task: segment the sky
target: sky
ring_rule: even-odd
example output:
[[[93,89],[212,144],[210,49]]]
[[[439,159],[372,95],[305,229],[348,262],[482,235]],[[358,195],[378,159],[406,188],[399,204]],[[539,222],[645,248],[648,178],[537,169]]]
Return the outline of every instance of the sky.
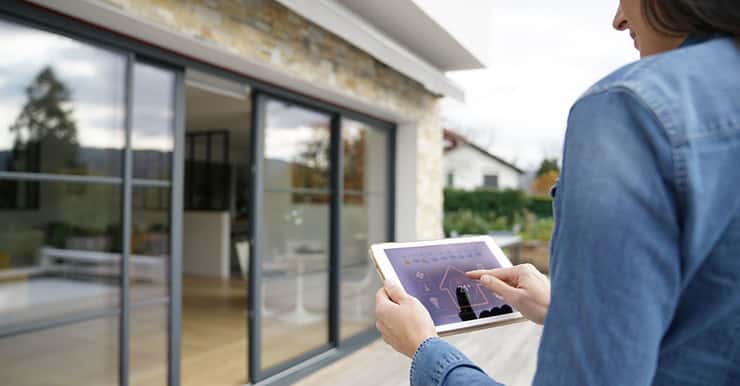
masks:
[[[478,37],[471,42],[488,67],[483,70],[461,71],[446,73],[450,78],[464,88],[466,96],[464,104],[446,97],[442,103],[445,125],[465,135],[472,141],[490,150],[495,154],[527,170],[536,169],[544,157],[560,157],[569,108],[593,83],[620,67],[639,58],[628,33],[612,30],[611,23],[619,0],[494,0],[485,10],[492,13],[489,22],[477,29]],[[453,14],[460,3],[449,4],[449,12]],[[452,25],[445,26],[457,31],[461,26]]]

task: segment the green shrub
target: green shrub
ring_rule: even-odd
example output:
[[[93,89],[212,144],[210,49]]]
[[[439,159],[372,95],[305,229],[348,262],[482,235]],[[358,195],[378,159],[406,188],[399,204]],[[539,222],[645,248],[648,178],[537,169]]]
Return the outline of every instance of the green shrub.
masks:
[[[506,218],[493,216],[493,213],[483,214],[474,212],[470,210],[459,210],[452,212],[446,212],[443,221],[444,231],[447,236],[451,236],[453,231],[459,235],[472,234],[487,234],[492,231],[509,230],[511,229]]]
[[[550,241],[552,233],[554,226],[554,222],[553,218],[542,218],[538,219],[532,218],[526,224],[523,232],[521,237],[525,240],[536,240],[548,242]]]
[[[552,200],[551,196],[531,196],[528,203],[527,208],[530,211],[538,218],[549,218],[553,217]]]
[[[444,192],[444,209],[446,213],[467,210],[487,216],[490,218],[504,218],[507,223],[507,229],[509,229],[524,216],[527,207],[528,201],[527,197],[524,191],[516,189],[497,190],[485,189],[480,189],[469,191],[447,188]]]

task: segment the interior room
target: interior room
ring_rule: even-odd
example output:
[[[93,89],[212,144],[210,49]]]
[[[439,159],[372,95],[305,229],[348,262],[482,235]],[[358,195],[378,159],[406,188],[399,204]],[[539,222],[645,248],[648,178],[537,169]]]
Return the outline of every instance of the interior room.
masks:
[[[250,122],[250,110],[249,89],[243,85],[189,70],[186,81],[184,210],[183,214],[182,297],[182,385],[224,384],[244,384],[247,380],[246,366],[247,344],[247,277],[249,246],[248,241],[248,178]]]
[[[184,385],[245,383],[247,378],[248,332],[247,309],[249,252],[248,232],[250,215],[249,184],[251,96],[246,86],[196,72],[188,72],[186,91],[184,210],[183,215],[183,249],[182,380]],[[329,343],[329,298],[330,184],[331,115],[271,97],[264,105],[264,199],[261,217],[264,236],[260,283],[262,293],[259,308],[261,344],[259,349],[261,369],[269,369],[326,347]],[[368,243],[387,240],[387,133],[360,122],[343,118],[341,125],[343,139],[345,196],[343,200],[341,223],[341,340],[348,339],[372,328],[373,320],[372,297],[380,282],[366,255]]]

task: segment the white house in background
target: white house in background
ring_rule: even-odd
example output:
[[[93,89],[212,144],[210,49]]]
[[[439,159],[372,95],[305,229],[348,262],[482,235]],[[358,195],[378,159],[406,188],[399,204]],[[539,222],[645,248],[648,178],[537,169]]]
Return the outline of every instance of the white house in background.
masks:
[[[520,178],[524,175],[524,171],[473,143],[461,135],[449,129],[444,129],[444,154],[443,158],[444,172],[447,187],[453,187],[459,189],[471,190],[479,188],[508,189],[520,188]]]

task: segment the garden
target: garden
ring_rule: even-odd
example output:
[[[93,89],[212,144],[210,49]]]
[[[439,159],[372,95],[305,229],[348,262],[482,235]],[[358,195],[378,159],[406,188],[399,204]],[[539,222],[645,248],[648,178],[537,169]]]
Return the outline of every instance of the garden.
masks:
[[[548,272],[549,260],[549,243],[554,223],[552,209],[552,200],[549,195],[528,195],[525,191],[518,189],[496,190],[491,189],[463,190],[446,188],[444,192],[444,230],[446,237],[487,234],[494,232],[511,232],[518,235],[522,238],[519,263],[530,262],[544,272]]]

